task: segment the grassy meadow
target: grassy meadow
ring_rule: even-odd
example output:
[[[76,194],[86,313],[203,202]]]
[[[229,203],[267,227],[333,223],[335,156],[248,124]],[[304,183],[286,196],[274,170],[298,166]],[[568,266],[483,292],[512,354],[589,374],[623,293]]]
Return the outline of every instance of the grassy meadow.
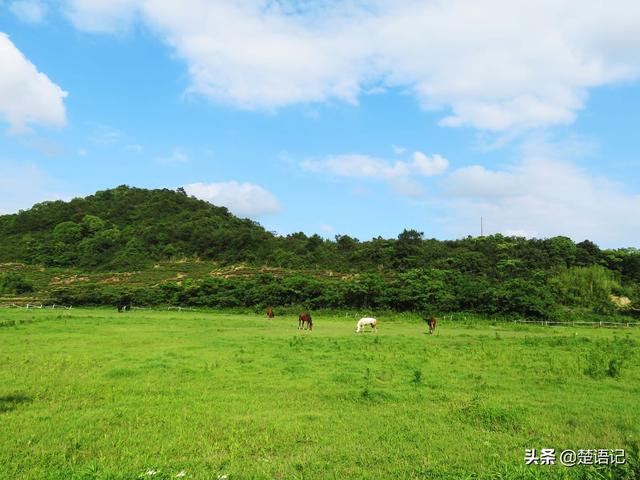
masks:
[[[140,310],[119,314],[114,309],[0,310],[0,479],[134,479],[138,478],[235,479],[286,479],[639,478],[637,443],[640,437],[640,331],[502,324],[440,322],[435,335],[426,335],[426,325],[409,317],[380,316],[378,333],[354,334],[355,318],[314,314],[314,332],[297,330],[297,318],[281,315],[270,321],[260,315]],[[525,448],[586,449],[627,449],[627,465],[615,469],[602,467],[524,466]]]

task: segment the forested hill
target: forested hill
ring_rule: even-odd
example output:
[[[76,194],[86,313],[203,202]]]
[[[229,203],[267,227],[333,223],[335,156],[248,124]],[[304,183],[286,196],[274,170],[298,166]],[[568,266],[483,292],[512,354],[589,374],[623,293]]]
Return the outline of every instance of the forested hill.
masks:
[[[240,263],[297,269],[317,268],[344,272],[375,271],[395,272],[418,268],[437,268],[490,277],[506,273],[513,276],[528,275],[553,269],[581,266],[601,265],[628,281],[640,281],[640,251],[633,249],[603,250],[588,240],[576,244],[565,236],[541,240],[496,236],[445,241],[423,238],[422,233],[406,229],[395,239],[378,238],[363,242],[345,235],[335,237],[335,241],[298,233],[282,237],[272,234],[254,221],[237,218],[226,209],[186,195],[183,190],[151,190],[121,186],[67,202],[57,201],[44,202],[16,214],[0,216],[0,262],[15,262],[92,270],[127,270],[144,267],[158,261],[197,258],[227,264]]]
[[[183,190],[148,190],[122,186],[83,198],[37,204],[29,210],[0,217],[0,295],[27,294],[74,303],[106,303],[126,293],[142,304],[174,303],[213,306],[296,305],[304,303],[312,307],[389,308],[399,310],[471,311],[544,316],[562,306],[607,314],[621,297],[632,310],[640,312],[640,251],[633,249],[604,250],[588,240],[577,243],[568,238],[530,239],[497,235],[446,241],[424,239],[421,232],[406,229],[394,239],[376,238],[365,242],[342,234],[333,240],[298,233],[285,236],[274,235],[255,222],[235,217],[225,209],[186,195]],[[164,270],[174,272],[170,277],[159,277]],[[106,272],[123,272],[121,278]],[[36,276],[35,269],[48,266]],[[84,281],[74,281],[79,274]],[[222,276],[214,273],[226,269]]]
[[[274,236],[256,223],[246,219],[238,219],[226,209],[186,195],[182,190],[150,190],[121,186],[114,189],[106,190],[84,198],[76,198],[68,202],[54,201],[41,203],[26,211],[0,217],[0,262],[20,261],[48,266],[71,266],[89,269],[126,269],[143,267],[154,260],[182,257],[200,257],[229,263],[255,260],[267,256],[269,242]]]

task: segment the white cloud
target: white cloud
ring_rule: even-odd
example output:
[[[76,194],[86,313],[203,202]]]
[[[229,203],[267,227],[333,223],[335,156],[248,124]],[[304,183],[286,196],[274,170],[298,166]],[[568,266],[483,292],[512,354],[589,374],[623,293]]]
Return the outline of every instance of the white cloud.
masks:
[[[321,161],[313,160],[304,160],[300,165],[305,170],[313,172],[326,172],[337,176],[357,178],[393,179],[398,178],[406,178],[411,175],[430,176],[442,174],[449,166],[448,160],[437,154],[430,157],[421,152],[415,152],[411,162],[397,160],[392,162],[364,154],[346,154],[331,156]]]
[[[141,6],[143,2],[138,0],[68,0],[66,3],[66,14],[78,29],[89,32],[102,33],[112,33],[121,31],[127,28],[134,19],[136,10]]]
[[[34,149],[43,155],[54,157],[55,156],[61,156],[65,154],[67,150],[63,144],[57,141],[35,135],[25,135],[20,139],[22,144]]]
[[[418,196],[424,193],[424,188],[411,177],[428,177],[442,174],[447,169],[449,164],[448,160],[437,154],[430,157],[421,152],[415,152],[411,161],[394,160],[393,162],[362,154],[347,154],[331,156],[323,160],[306,160],[299,163],[302,169],[310,172],[325,173],[336,176],[358,179],[372,179],[386,181],[394,193],[405,196]]]
[[[541,148],[544,154],[536,153],[532,154],[530,149],[525,149],[523,158],[516,164],[500,170],[492,170],[479,166],[466,167],[453,172],[448,179],[449,189],[445,192],[446,204],[453,210],[452,227],[458,235],[475,234],[475,227],[481,215],[485,218],[485,232],[511,235],[545,237],[564,235],[578,241],[590,239],[607,246],[636,245],[640,234],[640,195],[626,192],[622,185],[610,181],[604,178],[594,177],[559,155],[555,156],[548,148]]]
[[[28,209],[36,203],[48,200],[68,199],[68,195],[63,194],[57,190],[58,183],[39,167],[33,163],[27,162],[18,162],[0,159],[0,193],[0,214],[7,214]]]
[[[306,160],[301,163],[302,168],[308,171],[317,172],[327,172],[338,176],[360,178],[371,178],[388,179],[396,177],[407,176],[409,173],[409,167],[405,162],[397,161],[393,163],[367,155],[357,154],[344,154],[342,155],[332,156],[322,161]]]
[[[108,125],[98,124],[91,124],[92,132],[89,138],[89,140],[94,144],[101,147],[107,147],[115,145],[125,138],[125,135],[120,131]]]
[[[425,191],[424,187],[417,182],[409,178],[397,178],[389,181],[389,184],[393,192],[399,195],[411,197],[416,197],[422,195]]]
[[[294,103],[320,101],[330,98],[337,98],[354,103],[360,90],[361,61],[366,51],[366,36],[346,39],[345,29],[359,29],[334,12],[329,12],[333,20],[326,25],[315,27],[303,16],[284,11],[280,2],[266,4],[262,1],[222,1],[190,0],[179,2],[156,0],[68,0],[67,13],[72,22],[81,30],[103,33],[125,31],[136,17],[140,17],[172,47],[187,62],[192,83],[190,90],[221,102],[232,103],[241,107],[271,109]]]
[[[47,5],[38,0],[16,0],[11,3],[9,7],[13,14],[17,16],[21,20],[28,23],[37,24],[42,22],[46,16],[47,12]]]
[[[406,150],[406,148],[400,146],[394,145],[392,145],[392,149],[395,154],[398,155],[402,155]]]
[[[144,146],[140,144],[128,144],[125,148],[127,149],[125,150],[131,151],[136,153],[140,153],[144,150]]]
[[[413,166],[422,176],[433,176],[441,174],[450,166],[448,160],[437,154],[430,157],[421,152],[415,152],[413,155]]]
[[[157,159],[157,162],[166,165],[185,164],[189,162],[189,159],[186,153],[179,148],[175,148],[170,156],[166,157],[161,157]]]
[[[491,0],[480,2],[472,0],[454,0],[447,2],[402,2],[384,17],[378,19],[381,55],[393,82],[399,85],[410,85],[427,108],[451,108],[451,114],[442,119],[442,124],[452,126],[468,126],[496,131],[519,127],[527,128],[572,122],[577,111],[583,108],[588,88],[638,78],[640,64],[638,50],[640,39],[636,34],[621,38],[614,47],[605,47],[607,35],[601,33],[615,31],[625,24],[627,33],[640,26],[640,5],[633,0],[616,2],[605,6],[599,1],[543,0],[539,2]]]
[[[276,197],[259,185],[248,183],[240,183],[236,181],[228,181],[230,182],[210,183],[195,183],[183,186],[188,194],[209,202],[215,205],[227,207],[233,213],[240,216],[255,217],[260,215],[277,213],[281,211],[281,207]]]
[[[477,199],[502,198],[510,196],[514,196],[521,192],[521,185],[518,185],[512,173],[501,171],[491,171],[482,166],[476,165],[459,169],[453,172],[450,177],[451,182],[450,193],[457,197]]]
[[[28,124],[38,124],[54,126],[64,126],[66,122],[66,114],[63,100],[68,94],[55,84],[44,74],[38,71],[34,65],[17,49],[6,34],[0,32],[0,113],[9,124],[11,133],[23,133],[29,130]]]
[[[395,86],[413,92],[425,108],[443,110],[442,126],[469,126],[483,130],[500,131],[571,123],[585,103],[589,89],[624,81],[636,81],[640,75],[640,3],[635,0],[622,0],[606,4],[596,0],[542,0],[536,3],[525,0],[453,0],[445,2],[428,2],[413,0],[359,0],[304,2],[253,0],[184,0],[180,3],[167,0],[67,0],[68,15],[79,29],[101,32],[120,31],[139,17],[187,63],[191,80],[190,91],[218,101],[246,108],[274,109],[282,106],[335,99],[355,103],[361,95]]]

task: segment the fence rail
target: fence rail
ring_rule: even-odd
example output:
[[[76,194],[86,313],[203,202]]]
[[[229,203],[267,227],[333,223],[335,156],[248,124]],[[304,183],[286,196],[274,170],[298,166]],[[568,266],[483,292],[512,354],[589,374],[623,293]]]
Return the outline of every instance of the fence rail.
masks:
[[[633,321],[625,322],[590,321],[562,321],[542,320],[520,319],[510,319],[499,316],[479,316],[460,314],[448,314],[438,317],[444,320],[453,321],[451,322],[462,321],[466,322],[476,320],[491,321],[505,323],[516,323],[546,326],[575,326],[579,327],[583,326],[612,328],[623,328],[640,326],[640,322]]]
[[[567,322],[554,321],[535,320],[514,320],[513,323],[536,324],[546,326],[552,326],[556,325],[563,326],[589,326],[593,327],[616,328],[623,328],[640,326],[640,323],[636,322],[605,322],[601,321],[595,322],[575,321]]]
[[[73,305],[68,305],[54,304],[48,305],[40,303],[32,303],[20,304],[13,303],[9,304],[4,304],[0,305],[0,308],[7,308],[30,309],[66,309],[68,310],[73,308]]]

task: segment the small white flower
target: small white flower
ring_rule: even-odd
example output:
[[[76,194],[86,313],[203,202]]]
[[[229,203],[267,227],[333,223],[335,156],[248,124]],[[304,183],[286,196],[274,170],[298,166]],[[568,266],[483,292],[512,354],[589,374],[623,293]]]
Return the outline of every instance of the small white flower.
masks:
[[[177,473],[175,477],[177,478],[181,477],[185,477],[186,476],[186,472],[185,470],[181,470],[181,471]]]
[[[150,469],[145,472],[145,475],[150,476],[156,475],[158,473],[157,471],[153,469]]]
[[[217,479],[220,480],[226,480],[228,479],[228,475],[226,474],[222,474],[224,475],[218,475]]]

